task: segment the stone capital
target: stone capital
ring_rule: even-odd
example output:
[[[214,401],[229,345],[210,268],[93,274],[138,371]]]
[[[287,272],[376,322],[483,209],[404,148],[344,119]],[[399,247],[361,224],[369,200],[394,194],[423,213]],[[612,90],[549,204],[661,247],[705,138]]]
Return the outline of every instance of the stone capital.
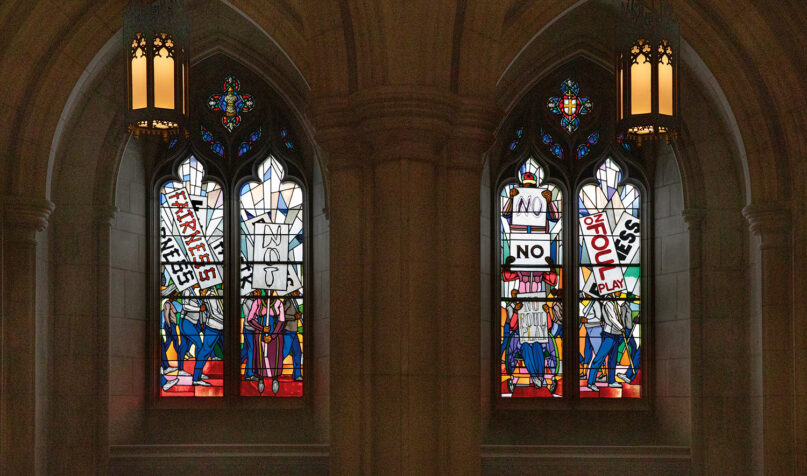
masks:
[[[48,219],[56,206],[50,201],[42,198],[15,195],[11,196],[6,196],[3,201],[4,211],[4,225],[12,230],[23,234],[40,232],[45,230],[48,224]]]
[[[458,106],[453,119],[453,128],[450,143],[451,162],[453,167],[466,165],[476,169],[482,166],[484,154],[491,148],[495,141],[495,131],[498,123],[503,113],[492,99],[486,100],[470,97],[460,97],[457,102]]]
[[[702,227],[707,215],[707,211],[702,208],[696,208],[690,207],[684,209],[681,214],[687,224],[690,231],[699,231]]]
[[[451,135],[453,115],[457,108],[457,97],[451,93],[419,85],[387,86],[362,90],[350,97],[350,106],[355,115],[356,123],[365,142],[370,145],[371,151],[370,157],[374,162],[404,158],[429,161],[436,161]]]
[[[93,207],[94,219],[95,224],[101,226],[111,226],[115,219],[116,215],[119,210],[116,206],[112,205],[97,205]]]
[[[315,141],[321,149],[325,169],[334,170],[346,167],[358,167],[362,166],[363,148],[362,139],[357,131],[356,121],[348,99],[343,97],[331,98],[326,97],[312,99],[308,106],[310,115],[315,132]]]
[[[742,212],[749,224],[749,228],[752,233],[760,237],[763,247],[767,248],[774,247],[785,247],[790,246],[790,239],[792,223],[792,216],[790,202],[786,201],[774,201],[766,203],[752,203],[743,208]]]

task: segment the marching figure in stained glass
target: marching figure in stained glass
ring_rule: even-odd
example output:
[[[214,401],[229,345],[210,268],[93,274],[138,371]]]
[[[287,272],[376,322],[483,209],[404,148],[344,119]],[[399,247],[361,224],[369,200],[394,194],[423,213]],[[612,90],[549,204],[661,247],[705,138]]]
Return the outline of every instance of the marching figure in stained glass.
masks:
[[[596,183],[582,186],[578,198],[579,226],[579,251],[580,347],[580,396],[604,398],[640,397],[641,391],[641,379],[639,373],[641,339],[638,324],[641,300],[640,251],[641,221],[640,216],[641,194],[635,186],[623,183],[623,171],[616,161],[608,157],[596,171]]]

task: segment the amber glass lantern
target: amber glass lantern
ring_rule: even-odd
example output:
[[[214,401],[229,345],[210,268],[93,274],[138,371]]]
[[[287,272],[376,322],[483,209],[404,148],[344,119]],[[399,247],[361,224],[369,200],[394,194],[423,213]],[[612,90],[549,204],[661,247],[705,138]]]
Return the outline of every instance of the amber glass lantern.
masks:
[[[640,143],[644,140],[664,138],[668,140],[676,135],[679,127],[679,115],[678,76],[680,44],[679,26],[667,1],[653,1],[647,6],[636,0],[625,0],[623,4],[623,14],[617,24],[615,39],[615,65],[617,108],[617,132]]]
[[[141,134],[159,134],[165,139],[186,130],[186,122],[188,115],[188,81],[189,57],[187,45],[188,39],[188,24],[184,12],[184,2],[180,0],[162,0],[154,1],[132,0],[124,13],[123,37],[126,62],[126,112],[125,119],[129,130],[137,137]]]

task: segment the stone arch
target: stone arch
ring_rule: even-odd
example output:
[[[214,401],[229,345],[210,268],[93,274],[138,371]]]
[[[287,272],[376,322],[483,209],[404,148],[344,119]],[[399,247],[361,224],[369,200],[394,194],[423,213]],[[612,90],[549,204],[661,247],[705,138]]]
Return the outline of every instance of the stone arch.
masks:
[[[40,175],[25,176],[26,187],[42,192],[58,204],[56,213],[52,214],[50,236],[57,237],[39,245],[61,259],[52,261],[36,279],[52,291],[46,297],[54,333],[44,331],[37,337],[48,343],[50,368],[46,391],[50,401],[66,401],[70,410],[49,406],[47,426],[40,429],[49,447],[47,466],[107,470],[111,454],[113,467],[124,468],[132,444],[155,441],[154,419],[143,399],[144,392],[121,390],[120,379],[110,379],[110,372],[125,372],[132,380],[148,378],[140,361],[120,366],[121,327],[116,327],[116,317],[130,320],[131,343],[123,348],[140,356],[145,346],[144,300],[137,300],[137,290],[144,290],[145,276],[137,267],[145,265],[145,213],[140,214],[148,185],[130,171],[156,156],[160,143],[134,140],[123,132],[123,67],[119,53],[122,41],[119,29],[98,51],[67,96],[48,148],[44,148],[40,156],[49,158]],[[289,112],[290,125],[297,134],[312,179],[311,236],[318,245],[312,264],[317,271],[310,282],[318,288],[316,309],[322,309],[322,318],[311,325],[327,327],[328,291],[328,260],[328,223],[323,213],[327,208],[326,176],[305,110],[310,85],[290,58],[264,30],[259,31],[226,1],[219,6],[219,14],[230,17],[228,23],[244,27],[240,32],[220,31],[207,16],[196,22],[198,39],[191,66],[212,55],[222,55],[247,66],[279,94]],[[317,381],[311,411],[296,414],[303,422],[295,427],[290,417],[275,416],[297,431],[284,434],[283,442],[296,441],[317,454],[327,438],[328,390],[322,381]],[[327,378],[328,359],[312,353],[310,367],[322,379]],[[72,370],[69,375],[81,375],[80,383],[59,371],[59,362],[70,363]],[[238,442],[241,437],[237,431],[222,432],[221,441]],[[136,263],[122,267],[114,263],[125,253]],[[134,296],[126,297],[118,288],[131,285]],[[290,465],[297,458],[294,447],[285,456]],[[125,306],[126,312],[117,313],[112,297]],[[94,415],[77,429],[80,414]],[[111,405],[111,393],[120,394],[124,400]],[[127,424],[134,433],[110,431]],[[126,204],[115,203],[123,186]],[[126,177],[121,176],[121,164],[128,163]],[[262,444],[278,437],[267,433]],[[24,169],[32,165],[21,161],[16,165]],[[138,180],[130,188],[125,179]],[[315,455],[312,464],[323,464]],[[218,423],[227,420],[219,414]],[[122,236],[127,242],[116,244]]]
[[[657,367],[655,377],[665,381],[656,383],[657,392],[651,397],[658,416],[658,426],[678,438],[667,443],[693,449],[692,468],[707,468],[727,454],[702,452],[703,439],[711,430],[703,425],[720,407],[703,375],[716,371],[713,356],[703,350],[704,340],[721,321],[713,319],[725,314],[720,305],[749,319],[751,314],[742,308],[744,302],[732,303],[720,296],[710,296],[711,303],[701,303],[702,288],[720,289],[718,267],[726,265],[725,272],[742,273],[748,270],[742,254],[747,227],[741,213],[753,190],[743,138],[728,102],[715,78],[692,48],[683,40],[684,45],[682,57],[682,106],[684,121],[683,133],[670,150],[652,149],[643,152],[644,159],[663,167],[681,170],[680,185],[664,170],[649,171],[660,181],[656,184],[673,192],[680,186],[683,198],[676,215],[662,214],[656,220],[655,279],[666,286],[672,281],[675,291],[673,296],[664,297],[662,292],[655,296],[657,310],[662,321],[655,323],[657,343],[655,350]],[[538,31],[503,68],[497,87],[497,103],[506,113],[489,159],[492,173],[496,163],[495,151],[502,150],[514,125],[509,117],[535,83],[545,74],[571,58],[582,56],[607,69],[611,70],[611,27],[615,20],[613,11],[601,2],[577,2],[547,24],[534,27],[531,31]],[[685,394],[678,393],[666,383],[674,374],[685,380]],[[706,251],[709,240],[728,241],[732,250]],[[483,468],[493,469],[497,466],[486,466],[485,453],[494,463],[497,450],[483,446]],[[746,346],[747,333],[739,332],[731,340],[731,346]],[[507,431],[490,424],[492,438],[506,438]],[[731,402],[738,408],[749,408],[751,399],[746,396]],[[670,351],[670,342],[686,347],[684,353]],[[675,309],[681,295],[686,297],[686,310]],[[648,452],[662,459],[671,455],[651,448]],[[739,446],[750,450],[751,438],[738,440]],[[669,253],[685,253],[683,260],[669,259]],[[742,372],[743,364],[733,361],[735,372]],[[577,431],[578,441],[585,441],[585,432]],[[546,458],[537,448],[530,456]],[[574,418],[568,417],[564,422],[574,425]],[[651,435],[647,441],[663,440]],[[725,257],[707,256],[715,252]],[[484,441],[493,443],[489,435]],[[483,312],[491,307],[482,305]]]

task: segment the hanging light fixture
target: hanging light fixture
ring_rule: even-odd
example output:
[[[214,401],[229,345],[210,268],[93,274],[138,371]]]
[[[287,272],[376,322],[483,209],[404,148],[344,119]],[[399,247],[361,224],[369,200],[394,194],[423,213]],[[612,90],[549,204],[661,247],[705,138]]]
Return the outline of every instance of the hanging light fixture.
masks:
[[[186,125],[188,114],[188,72],[189,68],[188,39],[188,24],[184,12],[184,2],[180,0],[131,0],[124,14],[123,31],[127,82],[125,119],[129,130],[136,138],[141,134],[157,134],[166,139],[183,131],[187,134]]]
[[[649,8],[637,0],[622,0],[623,16],[616,26],[615,43],[617,114],[617,133],[639,142],[643,140],[664,138],[668,141],[677,134],[679,126],[679,83],[678,79],[680,34],[677,21],[667,0],[651,0]]]

